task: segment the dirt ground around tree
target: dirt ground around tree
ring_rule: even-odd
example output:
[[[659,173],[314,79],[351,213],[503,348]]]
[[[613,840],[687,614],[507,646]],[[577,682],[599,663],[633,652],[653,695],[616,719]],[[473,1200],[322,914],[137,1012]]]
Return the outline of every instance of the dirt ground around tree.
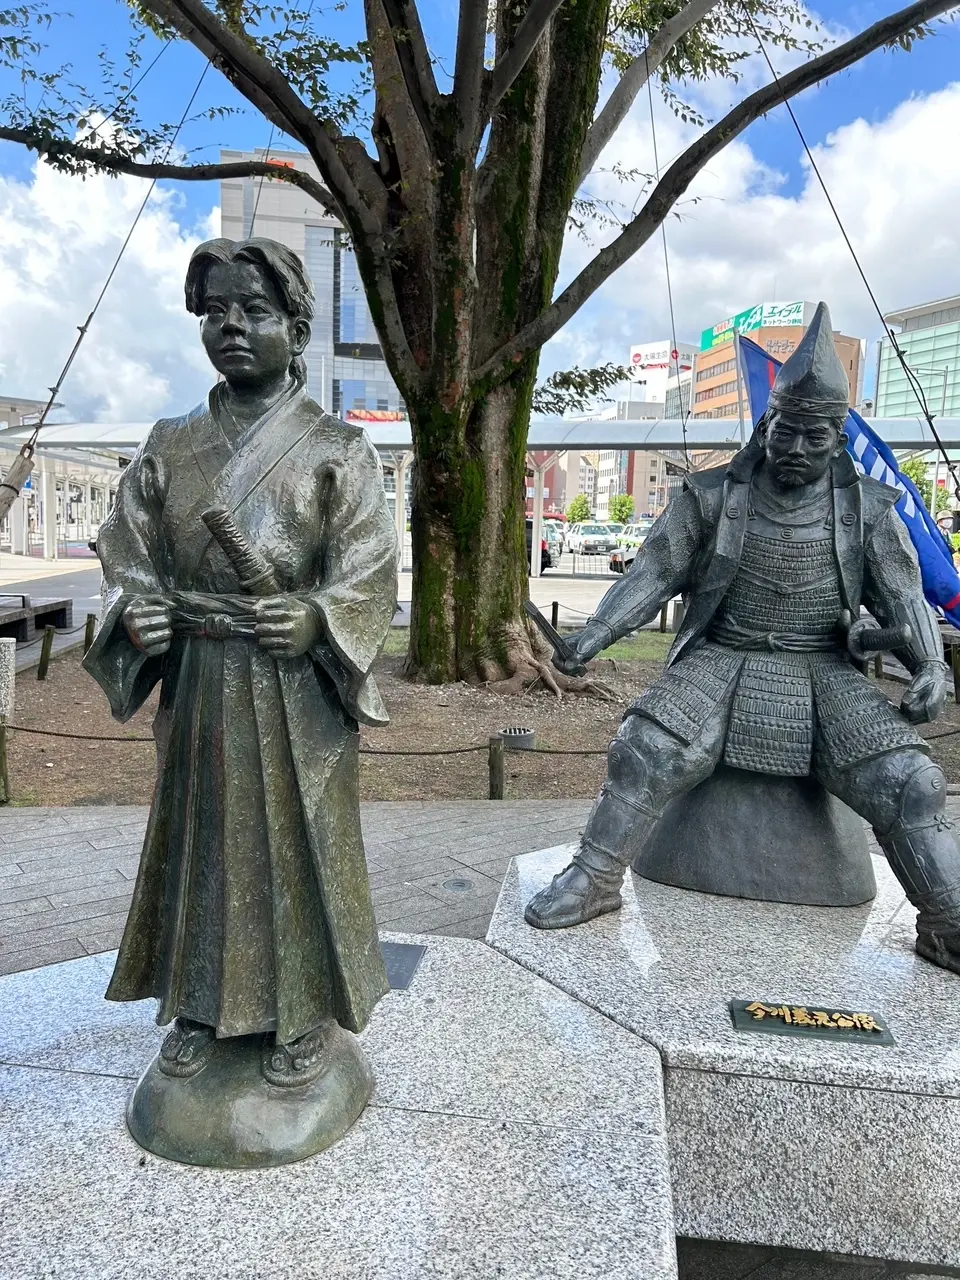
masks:
[[[373,751],[420,751],[486,745],[490,735],[508,726],[534,728],[539,747],[604,752],[628,704],[661,672],[670,637],[644,633],[611,651],[615,655],[592,664],[593,673],[612,690],[614,701],[607,703],[592,698],[567,696],[561,701],[541,690],[521,696],[505,696],[464,684],[417,686],[403,680],[399,653],[387,653],[379,659],[374,673],[392,719],[387,728],[362,730],[362,746]],[[20,805],[148,804],[156,775],[153,743],[81,741],[13,732],[10,736],[8,755],[13,803]],[[75,650],[52,663],[46,682],[38,682],[32,670],[17,677],[15,723],[24,726],[101,737],[149,738],[157,695],[125,726],[114,722],[102,691],[80,666],[80,652]],[[361,757],[361,787],[364,800],[445,800],[486,798],[489,790],[486,750],[464,755]],[[512,752],[506,755],[506,798],[513,799],[592,797],[604,775],[605,756],[562,756]],[[932,744],[933,753],[952,783],[960,782],[960,731]],[[960,712],[951,699],[942,717],[929,731],[931,737],[960,727]],[[899,701],[904,686],[885,681],[880,685],[891,700]],[[392,636],[390,649],[402,648],[402,636]]]

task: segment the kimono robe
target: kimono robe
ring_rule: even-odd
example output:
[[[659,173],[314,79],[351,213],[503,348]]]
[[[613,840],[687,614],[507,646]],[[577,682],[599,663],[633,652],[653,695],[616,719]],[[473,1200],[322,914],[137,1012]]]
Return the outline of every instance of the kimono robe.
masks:
[[[285,1044],[332,1017],[350,1030],[361,1030],[387,985],[369,891],[359,820],[357,723],[386,724],[384,707],[369,671],[395,613],[397,544],[377,456],[363,432],[325,414],[299,387],[233,441],[237,428],[220,409],[220,387],[186,417],[159,421],[121,479],[115,507],[101,528],[97,544],[104,571],[104,610],[85,666],[104,688],[116,719],[127,721],[161,680],[161,704],[153,727],[158,749],[158,778],[128,922],[107,999],[159,998],[158,1023],[182,1016],[214,1027],[219,1037],[271,1032]],[[279,589],[309,602],[321,620],[320,641],[300,658],[272,658],[253,636],[255,598],[242,594],[236,571],[199,517],[216,504],[225,507],[273,568]],[[168,654],[149,658],[132,645],[121,619],[125,606],[137,595],[162,596],[172,611],[174,638]]]

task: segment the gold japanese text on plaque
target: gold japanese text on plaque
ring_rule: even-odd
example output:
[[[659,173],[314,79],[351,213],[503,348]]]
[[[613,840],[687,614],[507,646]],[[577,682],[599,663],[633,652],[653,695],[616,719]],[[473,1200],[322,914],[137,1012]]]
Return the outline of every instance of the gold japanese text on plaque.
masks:
[[[772,1002],[734,1000],[729,1003],[735,1029],[743,1031],[757,1031],[781,1035],[820,1038],[871,1045],[892,1045],[894,1041],[889,1029],[879,1015],[863,1012]]]

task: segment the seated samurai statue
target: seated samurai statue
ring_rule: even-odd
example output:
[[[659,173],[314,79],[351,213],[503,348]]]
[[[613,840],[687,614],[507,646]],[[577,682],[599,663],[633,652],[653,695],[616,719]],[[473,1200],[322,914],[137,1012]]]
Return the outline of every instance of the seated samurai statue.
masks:
[[[557,666],[573,670],[654,616],[678,593],[688,605],[664,674],[629,708],[608,753],[608,773],[572,861],[526,908],[527,923],[545,929],[570,927],[619,908],[622,877],[670,802],[707,778],[719,763],[762,774],[814,778],[871,824],[893,870],[918,911],[916,949],[924,958],[960,974],[960,850],[953,824],[945,814],[946,780],[913,725],[935,719],[946,701],[945,665],[935,617],[924,599],[915,551],[895,506],[899,492],[857,472],[844,446],[849,384],[833,344],[829,312],[822,302],[807,333],[776,376],[766,412],[749,444],[726,466],[688,475],[684,490],[658,518],[630,572],[611,589]],[[913,676],[897,711],[852,660],[845,632],[864,604],[882,627],[898,628],[904,644],[894,652]]]
[[[196,248],[186,276],[186,309],[201,318],[201,340],[221,379],[202,404],[183,416],[158,421],[121,478],[116,503],[97,537],[104,578],[104,613],[85,666],[105,690],[116,718],[127,721],[160,683],[159,709],[154,723],[160,767],[130,912],[107,997],[119,1001],[157,998],[159,1024],[174,1022],[159,1054],[159,1072],[187,1080],[203,1069],[216,1039],[260,1038],[262,1078],[278,1088],[308,1084],[324,1070],[324,1046],[337,1027],[359,1032],[387,986],[370,895],[359,820],[357,724],[382,725],[388,718],[370,673],[395,611],[397,543],[377,455],[362,431],[324,413],[304,387],[314,292],[297,256],[274,240],[215,240]]]

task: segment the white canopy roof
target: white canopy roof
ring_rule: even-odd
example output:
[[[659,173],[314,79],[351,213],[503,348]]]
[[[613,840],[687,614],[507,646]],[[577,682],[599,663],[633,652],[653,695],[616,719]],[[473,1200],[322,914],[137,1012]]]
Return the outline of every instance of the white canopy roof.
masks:
[[[741,441],[738,419],[688,419],[685,426],[677,419],[643,420],[569,420],[561,418],[538,418],[531,422],[527,448],[534,451],[654,449],[705,449],[737,448]],[[153,423],[85,423],[49,424],[40,435],[40,449],[68,449],[130,456],[145,438]],[[898,450],[933,450],[936,446],[928,424],[920,418],[870,419],[870,425],[891,448]],[[411,450],[412,446],[409,421],[393,422],[370,422],[363,424],[374,445],[383,452]],[[960,418],[942,418],[936,423],[940,437],[948,448],[960,449]],[[0,431],[0,444],[18,444],[30,434],[29,426]]]

